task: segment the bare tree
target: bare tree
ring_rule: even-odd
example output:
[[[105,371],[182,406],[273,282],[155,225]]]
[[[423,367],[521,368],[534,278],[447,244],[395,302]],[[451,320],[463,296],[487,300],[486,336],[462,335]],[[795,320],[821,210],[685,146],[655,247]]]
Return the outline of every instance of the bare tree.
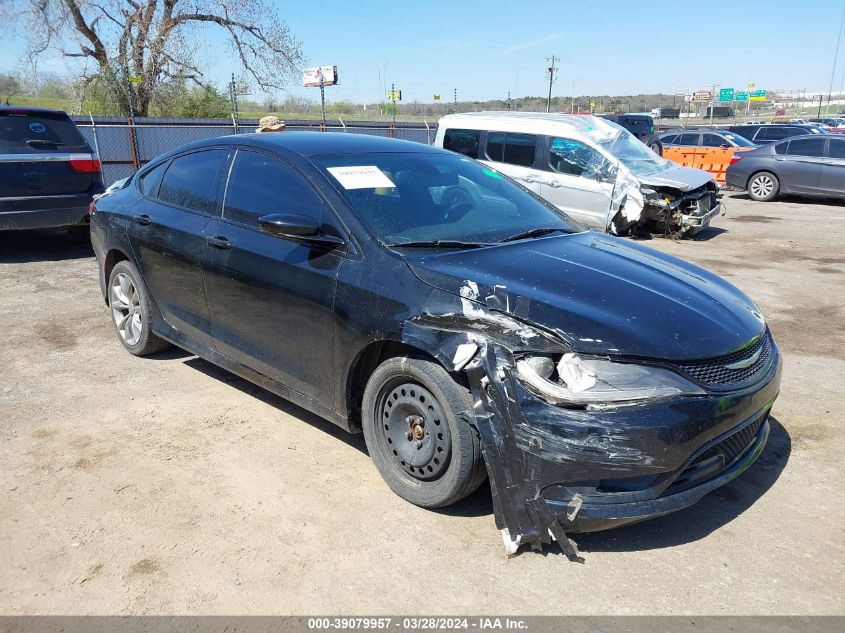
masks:
[[[36,58],[45,52],[59,50],[64,56],[82,58],[93,62],[96,72],[84,79],[104,81],[111,86],[114,98],[137,115],[146,115],[156,89],[165,81],[179,76],[205,87],[204,72],[208,65],[197,52],[205,28],[222,29],[245,74],[263,91],[282,88],[297,72],[303,60],[300,42],[294,38],[278,13],[262,0],[0,0],[0,19],[7,25],[22,26],[27,35],[30,56]]]

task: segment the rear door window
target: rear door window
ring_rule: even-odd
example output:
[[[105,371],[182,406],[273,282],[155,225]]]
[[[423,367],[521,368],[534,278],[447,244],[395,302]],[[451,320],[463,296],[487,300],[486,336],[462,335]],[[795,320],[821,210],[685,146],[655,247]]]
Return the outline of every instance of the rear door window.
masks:
[[[755,138],[758,140],[771,141],[784,139],[789,135],[787,126],[766,126],[760,130]]]
[[[478,130],[456,129],[447,129],[444,134],[443,147],[448,150],[462,154],[472,158],[479,158],[479,145],[481,132]]]
[[[715,147],[728,146],[729,144],[727,140],[716,134],[710,133],[704,133],[702,140],[702,146],[709,147]]]
[[[781,155],[785,155],[787,152],[788,142],[780,142],[774,145],[774,150],[775,154]]]
[[[320,199],[303,178],[291,168],[275,158],[257,152],[238,150],[226,190],[223,215],[224,218],[256,227],[258,218],[268,214],[283,213],[307,215],[321,222],[323,205]]]
[[[830,158],[841,159],[845,159],[845,139],[829,139],[829,146],[828,155]]]
[[[697,133],[685,133],[680,135],[677,144],[684,146],[699,146],[699,141],[700,135]]]
[[[216,214],[216,198],[218,177],[229,151],[222,149],[212,149],[187,154],[173,159],[163,177],[157,198],[167,203],[208,214]]]
[[[535,161],[537,135],[497,132],[488,132],[486,152],[489,159],[493,161],[528,167],[532,166]]]
[[[72,149],[87,148],[87,144],[73,122],[65,115],[56,115],[33,113],[17,113],[13,110],[0,113],[0,151],[9,152],[42,152],[46,149],[58,149],[63,152]]]
[[[665,145],[671,145],[675,144],[676,138],[677,140],[678,135],[670,135],[668,136],[663,137],[659,140]]]
[[[826,139],[822,138],[808,138],[804,139],[797,139],[789,141],[789,145],[787,153],[791,156],[816,157],[822,157],[824,153],[824,146]]]

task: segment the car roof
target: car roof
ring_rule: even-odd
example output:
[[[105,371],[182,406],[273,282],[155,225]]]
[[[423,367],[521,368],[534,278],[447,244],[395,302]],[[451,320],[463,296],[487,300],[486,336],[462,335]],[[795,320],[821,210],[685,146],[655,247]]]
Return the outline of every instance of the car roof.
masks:
[[[307,157],[332,154],[383,153],[447,153],[447,151],[421,143],[370,135],[335,132],[302,131],[296,132],[285,131],[272,133],[254,133],[231,135],[206,139],[178,147],[166,154],[171,155],[187,150],[208,146],[231,145],[268,149],[283,155],[292,156],[297,155]]]
[[[494,111],[483,111],[446,115],[438,121],[439,128],[465,128],[481,130],[490,130],[566,136],[574,138],[588,138],[594,142],[614,138],[622,127],[610,120],[591,115],[569,115],[557,113]]]

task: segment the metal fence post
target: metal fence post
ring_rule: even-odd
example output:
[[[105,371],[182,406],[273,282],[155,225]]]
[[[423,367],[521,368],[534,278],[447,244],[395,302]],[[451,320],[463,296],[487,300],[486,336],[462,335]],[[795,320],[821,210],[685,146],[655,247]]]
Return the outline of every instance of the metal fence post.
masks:
[[[131,117],[128,121],[129,142],[133,169],[136,170],[140,167],[140,160],[137,147],[137,142],[134,121]]]
[[[427,144],[431,145],[430,130],[430,128],[427,122],[428,121],[424,119],[424,121],[423,121],[425,125],[426,131]]]
[[[94,141],[95,151],[98,162],[100,162],[101,168],[102,170],[102,164],[99,147],[96,124],[95,123],[91,112],[89,110],[89,117],[91,122],[93,139]]]
[[[340,122],[343,128],[343,132],[347,132],[347,127],[346,125],[340,117],[338,117],[338,119]]]

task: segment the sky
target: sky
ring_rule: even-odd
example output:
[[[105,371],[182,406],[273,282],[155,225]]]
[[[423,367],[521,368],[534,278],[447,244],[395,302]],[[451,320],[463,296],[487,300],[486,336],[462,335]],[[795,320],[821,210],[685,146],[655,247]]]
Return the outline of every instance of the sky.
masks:
[[[751,81],[759,89],[828,92],[845,0],[806,0],[802,4],[780,0],[639,1],[451,0],[402,1],[392,0],[338,1],[266,0],[286,21],[292,33],[302,42],[308,65],[337,65],[340,85],[326,89],[326,99],[377,102],[392,83],[403,92],[403,102],[431,102],[435,93],[450,102],[457,87],[459,100],[477,100],[547,94],[546,58],[554,54],[560,71],[552,90],[555,96],[656,93],[670,94],[714,85],[742,89]],[[232,72],[241,72],[220,28],[205,28],[202,56],[206,77],[220,86],[227,82]],[[22,36],[11,35],[0,53],[0,72],[21,69]],[[833,85],[836,92],[845,78],[845,40],[840,47]],[[319,89],[298,87],[297,82],[282,91],[319,100]],[[39,68],[61,72],[67,62],[56,57],[42,60]]]

